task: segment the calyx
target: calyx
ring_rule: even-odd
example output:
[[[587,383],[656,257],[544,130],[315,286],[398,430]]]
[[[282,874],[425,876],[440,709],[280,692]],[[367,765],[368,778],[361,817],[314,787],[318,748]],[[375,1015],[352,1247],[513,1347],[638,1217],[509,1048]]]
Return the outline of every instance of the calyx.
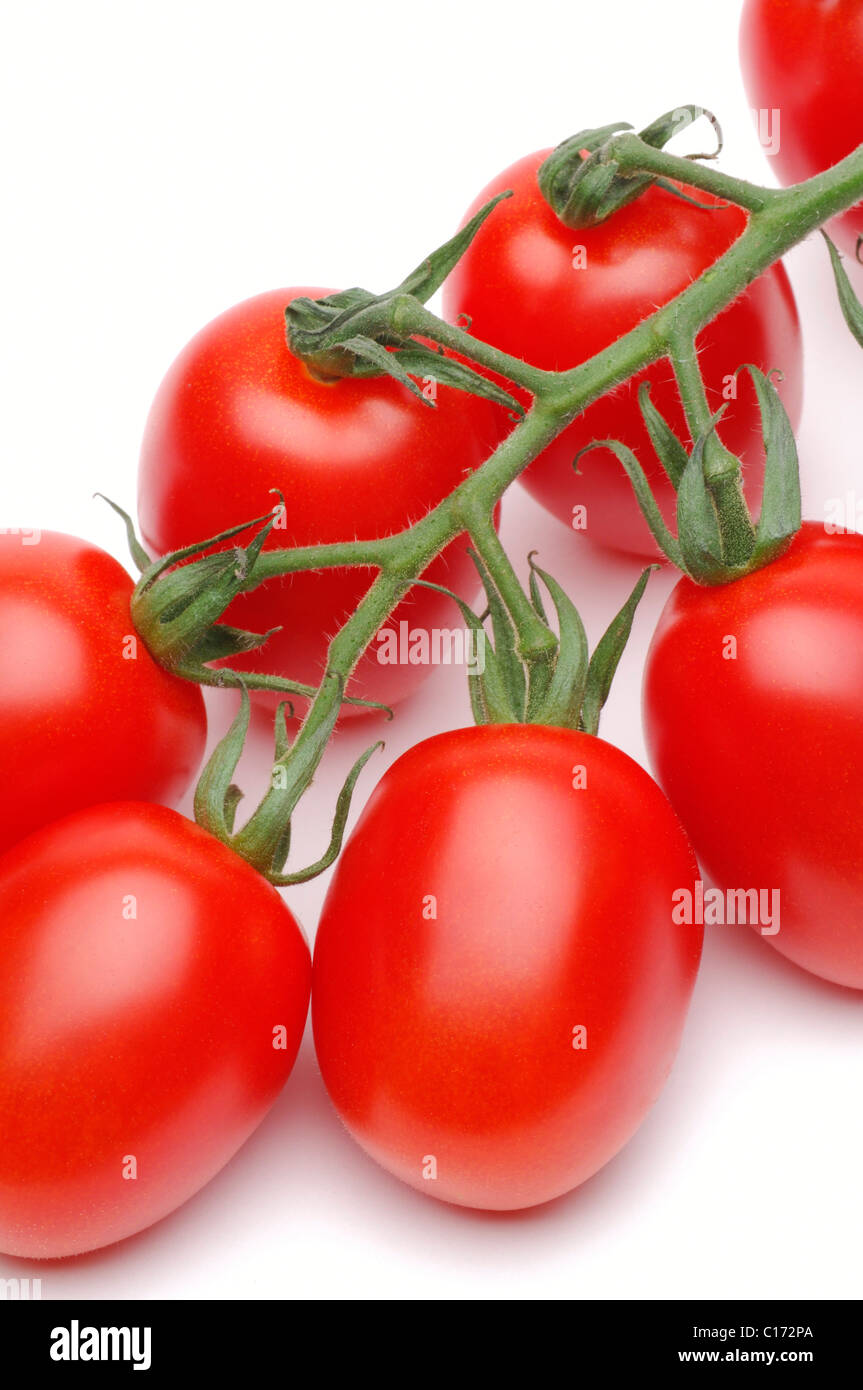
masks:
[[[526,658],[517,623],[507,608],[492,577],[476,553],[470,551],[486,592],[487,606],[484,615],[477,615],[464,600],[442,586],[422,581],[426,586],[448,594],[457,604],[474,638],[474,649],[478,656],[468,674],[472,711],[476,723],[528,723],[568,728],[596,735],[600,716],[631,630],[633,619],[652,570],[658,566],[647,566],[629,596],[590,655],[584,626],[578,611],[559,583],[537,565],[533,553],[529,556],[529,596],[533,611],[554,638],[542,655]],[[544,588],[556,615],[556,629],[550,624],[542,594]],[[493,643],[484,624],[490,619]]]
[[[668,530],[641,464],[630,448],[616,439],[596,440],[578,453],[573,465],[576,469],[583,454],[602,447],[613,453],[626,470],[642,513],[661,552],[681,571],[700,584],[714,585],[730,582],[770,563],[787,548],[802,522],[797,448],[791,424],[774,384],[760,369],[749,363],[738,370],[749,373],[758,398],[765,454],[764,483],[761,507],[757,521],[750,516],[740,487],[741,463],[721,442],[715,430],[724,413],[720,410],[689,452],[650,399],[650,387],[644,382],[639,389],[639,405],[654,450],[677,495],[676,535]]]
[[[685,201],[697,202],[671,181],[652,174],[626,175],[613,156],[613,137],[634,127],[623,122],[580,131],[556,147],[540,167],[538,181],[543,196],[560,220],[569,228],[575,230],[597,225],[639,196],[654,183]],[[662,149],[671,138],[703,116],[709,120],[717,136],[717,149],[712,152],[684,156],[691,160],[716,158],[722,149],[722,132],[716,117],[704,108],[686,104],[667,112],[639,133],[640,142]]]

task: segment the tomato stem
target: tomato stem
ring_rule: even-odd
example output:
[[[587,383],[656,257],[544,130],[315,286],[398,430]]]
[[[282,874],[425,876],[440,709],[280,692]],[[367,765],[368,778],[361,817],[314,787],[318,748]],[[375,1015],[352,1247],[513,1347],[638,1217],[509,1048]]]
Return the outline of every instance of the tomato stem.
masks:
[[[759,212],[783,194],[779,190],[761,186],[731,176],[710,165],[698,163],[695,159],[677,156],[646,144],[630,131],[616,136],[613,141],[613,155],[623,175],[650,174],[675,180],[736,205],[752,213]]]
[[[511,483],[588,405],[665,356],[672,360],[694,445],[691,455],[666,434],[670,474],[678,480],[678,536],[664,544],[671,558],[703,582],[720,583],[776,557],[800,523],[793,506],[760,518],[757,537],[743,499],[738,462],[720,444],[704,390],[694,345],[699,331],[807,234],[863,199],[863,146],[827,172],[785,190],[765,189],[655,147],[667,137],[676,113],[669,113],[641,136],[609,126],[592,156],[622,179],[673,180],[737,204],[749,212],[748,225],[734,244],[692,284],[609,347],[571,369],[549,373],[500,351],[432,314],[424,305],[495,205],[493,199],[453,240],[421,264],[394,292],[378,297],[357,289],[320,301],[294,301],[287,314],[291,346],[299,355],[360,376],[388,371],[417,392],[413,376],[438,368],[450,383],[522,410],[520,404],[486,377],[490,372],[533,395],[533,404],[485,463],[412,527],[384,538],[289,549],[256,550],[239,574],[219,571],[225,593],[247,592],[275,577],[303,570],[357,565],[379,571],[369,589],[330,644],[327,667],[292,745],[282,747],[275,766],[280,771],[251,818],[230,843],[276,882],[293,882],[320,870],[323,860],[304,873],[281,875],[291,814],[312,778],[337,720],[351,674],[361,656],[399,601],[450,541],[466,531],[515,624],[519,656],[537,676],[532,705],[551,707],[547,676],[554,637],[526,598],[490,521],[494,509]],[[768,471],[778,480],[797,470],[790,428],[770,382],[753,371],[768,435],[781,446],[768,453]],[[159,659],[160,585],[181,583],[173,577],[213,560],[206,556],[176,570],[163,561],[158,579],[136,589],[138,628]],[[214,631],[213,595],[191,595],[182,612],[182,640],[197,647],[201,667]],[[593,669],[589,723],[620,652],[616,639]],[[634,455],[629,470],[656,536],[667,534]],[[559,616],[570,625],[573,651],[580,641],[576,623],[553,586]],[[614,628],[628,631],[635,594]],[[481,373],[439,354],[442,348],[479,366]],[[208,677],[182,661],[176,669],[200,681]],[[342,803],[332,839],[338,842],[346,811]],[[263,635],[238,634],[235,641],[263,641]],[[702,108],[683,108],[688,123]],[[777,499],[795,491],[776,484]],[[613,196],[626,202],[632,189]]]
[[[414,335],[429,337],[442,346],[470,358],[476,363],[504,377],[528,391],[535,397],[541,397],[553,386],[556,374],[533,366],[525,361],[514,357],[481,341],[462,328],[444,322],[409,295],[403,295],[395,303],[394,326],[398,325],[399,331]]]
[[[490,514],[484,511],[476,511],[469,515],[468,531],[475,547],[502,599],[515,628],[518,641],[518,654],[530,670],[537,664],[548,663],[554,656],[557,649],[555,638],[528,599],[497,533]]]

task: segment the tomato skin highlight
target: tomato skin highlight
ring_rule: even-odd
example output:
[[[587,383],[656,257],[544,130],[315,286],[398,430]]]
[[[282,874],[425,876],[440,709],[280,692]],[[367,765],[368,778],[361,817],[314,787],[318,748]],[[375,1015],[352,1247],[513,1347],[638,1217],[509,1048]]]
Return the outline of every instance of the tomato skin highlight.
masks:
[[[681,291],[727,250],[746,225],[746,215],[736,207],[698,209],[655,187],[596,227],[573,231],[562,224],[541,195],[536,175],[549,150],[519,160],[486,186],[466,215],[465,221],[488,199],[508,188],[514,195],[496,208],[444,285],[444,310],[450,322],[467,314],[474,336],[546,370],[572,368],[608,346]],[[652,401],[684,441],[690,440],[670,362],[663,359],[593,404],[553,441],[521,476],[525,487],[551,512],[572,528],[574,506],[586,507],[586,534],[603,547],[643,557],[659,555],[620,463],[605,450],[583,456],[577,476],[572,465],[579,450],[600,439],[619,439],[635,451],[667,522],[673,523],[676,496],[651,446],[638,406],[638,385],[649,381]],[[794,425],[799,422],[802,398],[802,347],[797,311],[788,276],[780,263],[767,272],[698,335],[699,358],[712,411],[722,408],[725,382],[744,362],[785,373],[778,387]],[[745,374],[738,379],[738,398],[729,401],[718,435],[745,463],[744,482],[748,502],[758,511],[763,481],[763,449],[756,399]],[[584,268],[573,268],[578,249],[583,248]]]
[[[672,892],[692,886],[697,872],[691,849],[670,807],[653,781],[625,754],[596,738],[557,728],[523,725],[470,728],[433,737],[409,751],[384,775],[343,852],[325,903],[315,947],[312,1006],[315,1040],[322,1075],[337,1111],[353,1136],[385,1168],[424,1193],[458,1205],[507,1211],[542,1203],[577,1186],[611,1158],[630,1137],[660,1093],[677,1049],[700,957],[701,927],[672,924]],[[573,788],[574,768],[587,767],[587,788]],[[576,1050],[573,1029],[587,1027],[587,1048]],[[433,1157],[438,1177],[427,1181],[422,1169]]]
[[[827,535],[821,525],[806,522],[789,552],[766,568],[726,586],[701,588],[682,578],[666,603],[649,651],[644,684],[644,722],[652,768],[689,833],[705,873],[722,889],[780,889],[780,930],[763,938],[799,966],[830,981],[863,989],[863,584],[863,535]],[[730,636],[736,640],[737,659],[722,659]]]
[[[29,837],[0,858],[0,1251],[29,1258],[58,1258],[105,1246],[150,1226],[187,1200],[224,1166],[266,1114],[291,1072],[304,1029],[310,989],[310,952],[301,930],[274,888],[228,848],[173,810],[139,803],[120,803],[83,810]],[[137,1179],[124,1179],[123,1169],[131,1157],[137,1162]],[[275,1027],[286,1028],[286,1047],[273,1047]]]
[[[206,737],[206,714],[200,689],[159,667],[135,633],[129,610],[134,581],[114,558],[87,541],[59,533],[43,532],[35,544],[24,544],[17,534],[0,535],[0,762],[6,791],[0,802],[0,852],[44,824],[84,806],[121,799],[169,802],[178,800],[190,785],[203,756]]]
[[[286,528],[272,531],[267,548],[373,538],[397,532],[435,506],[489,456],[501,437],[503,412],[486,401],[440,385],[434,411],[389,377],[321,383],[287,349],[284,310],[293,297],[327,295],[330,290],[295,288],[267,292],[234,306],[203,328],[178,356],[159,388],[146,425],[139,472],[139,518],[145,542],[157,554],[209,537],[276,504],[270,490],[280,488],[286,504]],[[259,632],[282,626],[263,649],[231,660],[232,666],[317,684],[324,671],[327,641],[353,612],[375,572],[357,568],[294,574],[235,599],[226,616],[228,623]],[[350,681],[349,694],[394,704],[420,684],[428,667],[378,663],[374,642]],[[452,627],[452,601],[429,590],[414,588],[389,619],[397,631],[400,620],[420,628]],[[466,539],[459,538],[431,563],[424,576],[471,596],[478,586]],[[275,698],[258,694],[259,702],[273,704]]]
[[[747,0],[741,20],[740,55],[748,99],[755,110],[766,112],[762,141],[769,143],[774,135],[775,112],[779,112],[778,149],[765,153],[783,185],[805,180],[831,167],[863,144],[863,112],[860,93],[863,88],[863,8],[858,0],[835,0],[813,4],[811,0]],[[863,202],[830,223],[827,229],[849,256],[854,256],[858,238],[863,235]]]

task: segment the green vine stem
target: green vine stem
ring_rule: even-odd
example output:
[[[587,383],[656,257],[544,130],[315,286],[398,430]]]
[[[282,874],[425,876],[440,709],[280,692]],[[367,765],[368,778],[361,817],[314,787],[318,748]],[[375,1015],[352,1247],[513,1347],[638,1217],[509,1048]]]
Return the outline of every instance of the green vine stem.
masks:
[[[577,367],[557,373],[542,371],[473,338],[467,330],[441,322],[406,285],[421,285],[423,266],[393,293],[376,298],[358,290],[347,293],[348,306],[332,320],[326,362],[348,361],[370,343],[383,370],[395,370],[377,345],[397,343],[418,335],[529,391],[534,403],[490,457],[433,510],[408,529],[379,540],[259,551],[235,591],[246,592],[274,577],[297,571],[352,565],[373,568],[378,572],[364,598],[330,644],[326,671],[292,744],[280,748],[273,785],[231,844],[270,877],[281,856],[290,815],[319,762],[334,727],[353,668],[397,604],[446,544],[466,532],[499,591],[510,598],[521,656],[540,664],[548,654],[548,635],[524,598],[490,520],[501,496],[531,461],[592,402],[664,356],[673,362],[693,437],[704,451],[704,478],[726,527],[723,558],[734,561],[752,551],[752,526],[742,505],[738,462],[718,444],[707,446],[713,426],[693,346],[701,329],[792,247],[831,218],[863,199],[863,146],[827,172],[783,191],[761,188],[651,146],[628,130],[611,135],[597,157],[615,162],[620,176],[660,175],[739,205],[749,212],[747,227],[728,251],[695,282],[612,345]],[[148,619],[146,602],[139,604],[139,631],[160,660],[158,623]],[[432,290],[441,281],[428,273]]]
[[[500,540],[490,514],[481,511],[470,523],[468,531],[477,554],[491,577],[515,626],[517,637],[517,651],[529,670],[540,664],[548,661],[556,654],[556,643],[546,624],[541,621],[535,609],[529,601],[520,583],[510,560]]]
[[[629,131],[614,137],[612,153],[623,174],[648,174],[672,179],[737,205],[751,213],[758,213],[784,194],[780,190],[756,185],[728,175],[709,165],[700,164],[691,159],[682,159],[664,150],[648,145]]]

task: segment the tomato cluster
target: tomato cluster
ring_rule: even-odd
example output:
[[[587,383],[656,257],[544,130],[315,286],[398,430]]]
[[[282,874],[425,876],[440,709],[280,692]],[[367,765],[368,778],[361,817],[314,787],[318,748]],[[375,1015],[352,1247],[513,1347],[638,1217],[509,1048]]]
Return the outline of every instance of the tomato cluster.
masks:
[[[656,779],[597,735],[583,708],[603,679],[585,666],[571,717],[491,721],[426,739],[400,758],[379,783],[348,842],[328,890],[314,952],[277,888],[223,838],[173,810],[202,761],[207,729],[203,696],[186,669],[162,661],[134,626],[134,583],[115,560],[82,539],[40,532],[0,534],[0,755],[5,791],[0,813],[0,1250],[32,1258],[67,1256],[121,1240],[173,1211],[221,1169],[267,1112],[293,1068],[310,1006],[321,1075],[345,1126],[380,1164],[418,1190],[453,1204],[507,1211],[547,1202],[585,1181],[626,1143],[660,1093],[680,1043],[710,911],[755,906],[749,923],[796,965],[842,986],[863,990],[863,538],[806,523],[781,556],[721,584],[680,578],[659,620],[645,668],[643,722]],[[425,379],[435,409],[424,408],[393,374],[317,372],[285,335],[285,310],[297,300],[330,301],[330,291],[304,288],[266,292],[219,315],[182,350],[160,386],[146,426],[140,461],[139,524],[152,557],[203,548],[213,560],[234,543],[225,533],[281,496],[266,550],[383,539],[421,520],[475,472],[518,424],[495,399]],[[446,315],[484,343],[550,372],[574,368],[604,350],[712,268],[743,232],[748,214],[713,197],[654,183],[599,224],[572,231],[545,200],[539,153],[517,161],[489,185],[467,217],[504,189],[513,193],[480,228],[445,284]],[[742,35],[753,98],[788,117],[779,170],[794,179],[835,161],[862,135],[855,103],[863,57],[860,6],[748,0]],[[526,471],[524,485],[573,531],[632,557],[657,553],[625,474],[607,451],[572,461],[593,440],[614,438],[636,453],[669,527],[677,504],[675,484],[654,450],[638,391],[643,386],[686,452],[695,448],[670,362],[664,358],[569,421]],[[697,344],[707,403],[725,448],[743,460],[746,499],[757,514],[765,478],[760,402],[738,370],[745,362],[776,378],[792,423],[801,406],[801,336],[792,290],[780,263],[703,329]],[[340,563],[239,586],[224,615],[230,627],[270,636],[222,657],[232,672],[289,678],[316,687],[326,676],[328,643],[370,588],[372,574]],[[398,602],[389,621],[427,631],[452,624],[452,594],[464,605],[479,585],[467,535],[451,540]],[[428,667],[363,657],[346,693],[392,706],[411,693]],[[812,55],[847,72],[827,104]],[[859,208],[842,222],[856,242]]]

